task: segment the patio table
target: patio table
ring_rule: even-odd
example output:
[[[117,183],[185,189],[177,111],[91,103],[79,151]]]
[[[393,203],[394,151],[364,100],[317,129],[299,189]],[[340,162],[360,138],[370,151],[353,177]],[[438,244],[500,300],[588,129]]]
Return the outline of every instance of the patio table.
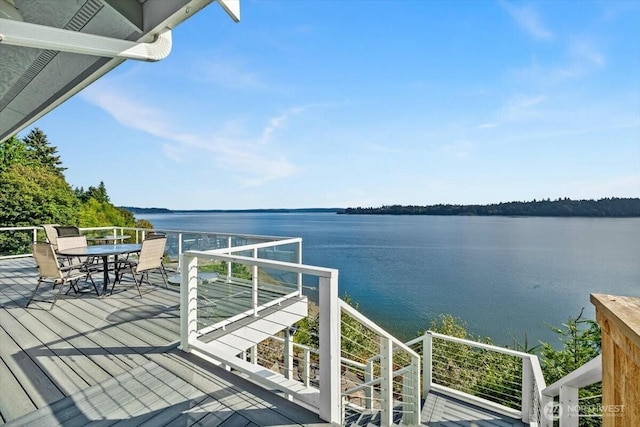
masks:
[[[129,254],[141,251],[141,244],[106,244],[104,245],[94,245],[90,246],[65,249],[57,252],[58,255],[74,257],[101,257],[103,260],[103,276],[104,280],[103,289],[103,295],[106,294],[109,282],[108,265],[108,259],[111,255],[115,257],[115,265],[117,265],[117,259],[119,255]]]

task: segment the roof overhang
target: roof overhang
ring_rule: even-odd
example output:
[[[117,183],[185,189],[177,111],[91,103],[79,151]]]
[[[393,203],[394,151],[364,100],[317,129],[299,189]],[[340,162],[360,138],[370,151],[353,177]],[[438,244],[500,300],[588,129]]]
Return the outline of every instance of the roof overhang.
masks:
[[[19,132],[105,74],[127,59],[157,61],[166,57],[171,51],[171,30],[215,0],[65,0],[55,1],[23,0],[0,0],[0,142]],[[240,19],[239,0],[216,0],[235,22]]]

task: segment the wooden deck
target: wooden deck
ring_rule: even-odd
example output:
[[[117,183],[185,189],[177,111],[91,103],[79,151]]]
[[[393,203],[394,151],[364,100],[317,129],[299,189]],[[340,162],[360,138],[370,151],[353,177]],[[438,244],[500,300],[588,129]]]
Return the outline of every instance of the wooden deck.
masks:
[[[0,261],[0,422],[16,425],[197,425],[228,426],[325,425],[316,415],[235,375],[176,349],[179,338],[179,310],[177,289],[146,285],[142,286],[143,298],[139,297],[131,281],[117,286],[114,295],[98,298],[93,291],[80,295],[61,296],[53,311],[47,311],[49,303],[34,303],[27,309],[23,308],[38,278],[32,257]]]
[[[118,425],[225,426],[327,425],[315,414],[234,374],[177,349],[179,337],[179,296],[177,286],[143,285],[141,299],[131,281],[116,286],[114,295],[99,298],[92,290],[80,295],[62,295],[51,312],[47,303],[33,303],[28,309],[24,308],[37,279],[33,258],[0,260],[0,424],[30,426]],[[422,411],[422,426],[522,426],[520,422],[433,393],[428,396]],[[221,312],[235,313],[247,298],[236,290],[222,287],[220,296],[209,291],[208,297],[216,302],[212,321],[217,321]],[[379,425],[379,417],[358,417],[352,425]],[[158,275],[152,282],[162,283]]]

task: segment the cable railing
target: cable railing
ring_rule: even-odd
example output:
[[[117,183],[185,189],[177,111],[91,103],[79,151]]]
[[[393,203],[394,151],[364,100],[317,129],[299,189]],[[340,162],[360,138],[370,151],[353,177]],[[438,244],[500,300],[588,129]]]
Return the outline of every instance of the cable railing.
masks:
[[[283,393],[298,403],[313,409],[325,420],[340,423],[340,337],[335,328],[339,326],[339,313],[337,293],[337,271],[295,263],[259,258],[260,250],[256,246],[268,247],[265,243],[259,243],[252,247],[244,246],[231,249],[204,251],[187,251],[182,255],[181,308],[181,348],[221,363],[246,375],[253,380]],[[198,295],[200,286],[197,276],[199,262],[222,262],[244,266],[251,274],[253,310],[245,312],[246,318],[205,333],[198,328]],[[297,363],[303,367],[304,379],[294,374],[294,357],[291,325],[308,315],[307,308],[308,300],[303,294],[302,279],[298,282],[292,292],[272,301],[268,308],[265,303],[258,305],[256,296],[259,282],[266,281],[261,271],[276,271],[286,273],[297,280],[305,275],[316,277],[319,303],[317,340],[319,344],[317,353],[306,349],[306,360]],[[281,333],[287,349],[279,372],[268,371],[275,361],[267,357],[267,353],[259,354],[257,345]],[[221,332],[213,347],[202,339]],[[230,253],[251,253],[252,257],[236,255]],[[272,365],[265,369],[260,363]],[[275,283],[268,283],[272,286],[282,286]],[[313,369],[314,363],[319,369]]]
[[[541,391],[545,385],[537,356],[530,354],[492,345],[449,336],[427,331],[424,335],[408,342],[407,345],[422,353],[423,397],[432,390],[447,394],[466,402],[483,407],[514,418],[519,418],[532,425],[538,425],[543,417],[541,408],[542,398]]]
[[[408,424],[420,424],[420,359],[419,355],[376,325],[352,307],[337,297],[337,271],[293,263],[230,254],[225,252],[247,253],[247,247],[232,250],[190,251],[184,252],[181,290],[182,330],[181,348],[213,359],[246,375],[250,378],[276,389],[289,398],[317,411],[324,420],[343,423],[346,410],[372,410],[380,413],[382,425],[390,425],[401,419]],[[282,320],[299,314],[297,306],[287,306],[287,299],[303,297],[301,282],[294,292],[285,296],[272,307],[277,308],[280,315],[270,318],[266,309],[262,307],[255,313],[249,313],[242,329],[235,323],[226,325],[225,335],[213,347],[202,341],[210,331],[198,329],[199,324],[197,267],[199,262],[211,260],[244,265],[249,271],[265,270],[293,273],[292,277],[312,276],[317,280],[318,302],[316,311],[308,322],[313,323],[306,341],[318,343],[318,347],[295,343],[296,322]],[[309,317],[308,312],[294,320],[299,321]],[[274,330],[269,336],[259,335],[266,330]],[[253,343],[249,341],[250,336],[257,337]],[[247,322],[251,318],[256,319],[255,323]]]
[[[378,326],[346,302],[340,300],[341,320],[341,347],[343,371],[351,375],[343,374],[343,382],[352,385],[341,392],[343,403],[343,420],[347,408],[360,412],[379,410],[382,425],[390,425],[401,421],[405,424],[414,425],[420,424],[420,356],[406,345]]]

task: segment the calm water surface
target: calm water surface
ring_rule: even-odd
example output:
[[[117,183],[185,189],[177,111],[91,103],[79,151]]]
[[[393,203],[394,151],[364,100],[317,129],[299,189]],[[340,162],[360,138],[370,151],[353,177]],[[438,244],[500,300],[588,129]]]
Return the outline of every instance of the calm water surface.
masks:
[[[474,334],[491,337],[498,344],[512,344],[514,337],[522,342],[526,333],[531,344],[541,340],[556,343],[558,338],[546,325],[560,325],[578,314],[584,306],[587,318],[596,316],[588,297],[590,293],[606,293],[640,297],[640,218],[626,219],[399,216],[363,216],[320,213],[203,213],[199,214],[150,214],[137,216],[150,220],[156,228],[166,229],[303,237],[303,261],[308,264],[339,269],[340,294],[349,293],[366,315],[397,336],[408,339],[427,328],[431,319],[442,313],[449,313],[464,320]]]

